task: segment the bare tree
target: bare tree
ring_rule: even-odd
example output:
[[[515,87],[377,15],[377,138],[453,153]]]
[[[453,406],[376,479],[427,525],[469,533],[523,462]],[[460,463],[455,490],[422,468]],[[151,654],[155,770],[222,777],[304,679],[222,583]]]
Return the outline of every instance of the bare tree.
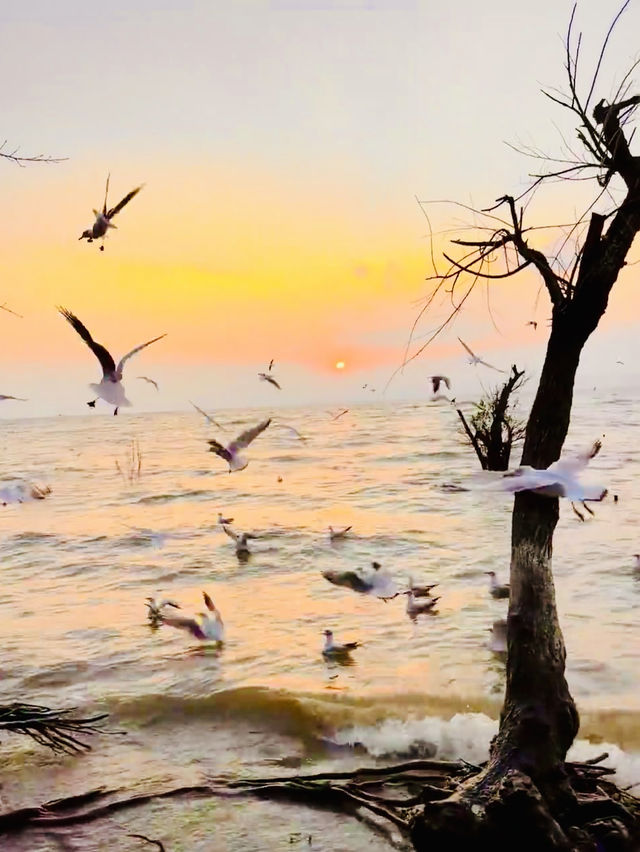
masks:
[[[41,154],[29,156],[20,154],[19,147],[9,150],[5,150],[7,145],[6,138],[0,145],[0,157],[12,162],[20,167],[24,167],[29,164],[34,163],[57,163],[62,162],[68,158],[53,157],[49,155]]]
[[[524,371],[519,371],[514,364],[508,380],[500,386],[485,394],[475,405],[475,410],[468,421],[460,408],[456,409],[467,439],[474,449],[483,470],[499,471],[508,470],[511,452],[514,445],[522,441],[525,435],[525,424],[510,409],[514,402],[512,396],[523,384]]]

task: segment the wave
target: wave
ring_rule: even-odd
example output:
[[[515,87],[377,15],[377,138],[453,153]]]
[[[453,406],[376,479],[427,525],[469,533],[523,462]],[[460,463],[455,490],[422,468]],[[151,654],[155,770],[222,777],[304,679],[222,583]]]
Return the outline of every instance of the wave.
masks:
[[[208,490],[200,489],[181,492],[160,494],[151,495],[139,498],[136,502],[140,504],[159,504],[171,502],[184,499],[210,499],[215,492]]]

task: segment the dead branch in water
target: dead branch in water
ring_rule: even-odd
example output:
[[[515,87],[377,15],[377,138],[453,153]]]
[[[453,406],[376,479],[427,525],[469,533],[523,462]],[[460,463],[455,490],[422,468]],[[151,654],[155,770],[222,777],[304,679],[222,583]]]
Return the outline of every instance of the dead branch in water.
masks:
[[[98,723],[107,717],[107,713],[88,718],[75,718],[71,716],[77,708],[57,710],[35,705],[25,704],[16,702],[8,705],[0,705],[0,731],[4,730],[27,735],[40,744],[62,753],[74,753],[91,750],[91,746],[77,738],[76,734],[90,735],[99,731]]]

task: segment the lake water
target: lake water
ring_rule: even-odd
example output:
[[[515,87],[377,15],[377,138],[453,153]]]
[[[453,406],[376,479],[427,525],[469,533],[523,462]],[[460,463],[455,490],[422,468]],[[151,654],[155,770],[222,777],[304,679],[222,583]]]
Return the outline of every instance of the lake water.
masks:
[[[409,754],[415,741],[433,743],[438,757],[481,761],[495,729],[504,687],[504,663],[488,649],[490,624],[506,616],[507,602],[490,598],[485,570],[508,580],[511,497],[469,487],[479,466],[471,450],[461,442],[455,413],[443,404],[361,405],[334,421],[325,408],[282,411],[249,449],[249,468],[229,476],[225,463],[207,451],[206,438],[219,435],[195,414],[99,415],[1,422],[2,477],[25,476],[52,486],[47,500],[0,507],[2,699],[110,713],[107,733],[93,737],[90,754],[60,757],[20,736],[4,736],[0,742],[2,810],[105,786],[137,792],[202,781],[220,773],[242,776],[291,773],[281,760],[311,771]],[[638,542],[640,450],[636,435],[640,406],[629,394],[605,392],[576,399],[567,448],[580,449],[605,433],[602,452],[590,463],[588,475],[620,496],[618,504],[607,498],[583,524],[563,502],[553,550],[557,600],[568,653],[567,676],[583,722],[574,754],[583,758],[608,749],[622,783],[640,782],[640,579],[631,569]],[[381,850],[389,847],[363,824],[299,807],[245,800],[163,803],[122,813],[89,829],[69,830],[65,841],[40,833],[11,839],[13,850],[140,849],[140,843],[125,836],[136,831],[161,839],[169,851],[276,849]],[[403,596],[387,602],[329,584],[320,574],[325,569],[365,568],[375,559],[400,582],[439,582],[438,614],[408,619]],[[178,600],[187,615],[202,610],[202,589],[210,594],[224,618],[227,639],[221,648],[204,647],[180,630],[146,624],[145,597],[158,594]],[[337,641],[362,641],[349,666],[326,663],[320,653],[324,628],[333,628]],[[216,523],[218,510],[234,517],[235,529],[257,533],[248,562],[239,562],[232,542]],[[230,437],[270,412],[237,410],[215,413]],[[329,525],[354,527],[346,540],[330,544]],[[133,441],[141,453],[140,476],[130,459]],[[370,756],[343,749],[360,742]],[[171,534],[162,543],[143,530]],[[294,426],[305,440],[277,424]]]

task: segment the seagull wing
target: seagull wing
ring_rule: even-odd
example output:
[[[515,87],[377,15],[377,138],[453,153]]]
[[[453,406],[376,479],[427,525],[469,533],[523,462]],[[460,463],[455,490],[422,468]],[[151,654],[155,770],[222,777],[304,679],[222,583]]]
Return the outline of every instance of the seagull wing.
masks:
[[[231,538],[236,542],[239,538],[238,534],[235,533],[231,528],[224,524],[222,524],[222,527],[225,533]]]
[[[232,452],[220,443],[214,439],[209,439],[208,442],[210,449],[209,451],[214,453],[222,458],[230,464],[232,460]]]
[[[262,432],[268,427],[271,422],[271,418],[270,418],[243,432],[229,445],[228,449],[231,454],[235,454],[239,450],[248,447],[251,442]]]
[[[165,337],[166,333],[155,338],[137,346],[128,353],[121,358],[117,366],[117,375],[121,378],[124,365],[128,359],[146,347],[159,340]]]
[[[28,401],[27,400],[26,398],[20,398],[10,395],[8,395],[0,394],[0,401],[5,400],[6,400]]]
[[[598,439],[587,449],[577,453],[566,454],[549,466],[548,470],[564,474],[569,473],[576,473],[585,468],[591,459],[597,455],[602,445]]]
[[[204,602],[208,610],[214,612],[217,610],[212,600],[208,594],[203,590],[203,596]]]
[[[495,370],[502,373],[505,373],[505,371],[492,365],[485,361],[481,359],[478,359],[477,362],[487,367]]]
[[[458,339],[461,344],[470,356],[474,358],[477,357],[472,351],[464,342],[461,338],[458,337]]]
[[[222,428],[219,423],[218,423],[203,410],[191,401],[190,403],[210,424],[215,426],[218,428]]]
[[[20,314],[14,311],[6,306],[6,303],[2,303],[4,304],[0,305],[0,309],[1,309],[15,316],[21,318],[25,318]],[[619,363],[623,363],[621,362],[616,362]]]
[[[105,193],[102,212],[103,216],[107,217],[107,200],[109,187],[110,177],[110,173],[109,173],[106,180]],[[94,210],[93,211],[97,218],[98,213]]]
[[[137,187],[131,191],[116,205],[105,213],[106,218],[109,219],[113,218],[119,211],[135,197],[139,191],[143,188],[144,184]],[[105,199],[105,208],[106,206],[106,197]]]
[[[195,637],[199,639],[205,639],[206,637],[198,621],[193,618],[189,618],[173,616],[161,616],[162,623],[176,628],[188,631]]]
[[[279,384],[274,377],[269,374],[265,373],[259,373],[258,375],[261,380],[268,382],[273,385],[279,389],[281,389]]]
[[[104,376],[112,376],[116,370],[114,359],[105,347],[95,342],[90,333],[80,320],[72,313],[59,305],[58,310],[64,318],[68,321],[97,357],[102,367]]]
[[[156,390],[160,390],[159,389],[158,383],[154,380],[146,376],[138,376],[137,378],[145,381],[155,386]]]
[[[274,363],[274,359],[271,359],[270,361],[268,370],[271,371],[272,368]]]
[[[516,470],[512,473],[506,474],[497,482],[500,489],[510,492],[515,492],[527,490],[533,490],[558,484],[559,480],[558,475],[551,470],[540,470],[524,466]]]

